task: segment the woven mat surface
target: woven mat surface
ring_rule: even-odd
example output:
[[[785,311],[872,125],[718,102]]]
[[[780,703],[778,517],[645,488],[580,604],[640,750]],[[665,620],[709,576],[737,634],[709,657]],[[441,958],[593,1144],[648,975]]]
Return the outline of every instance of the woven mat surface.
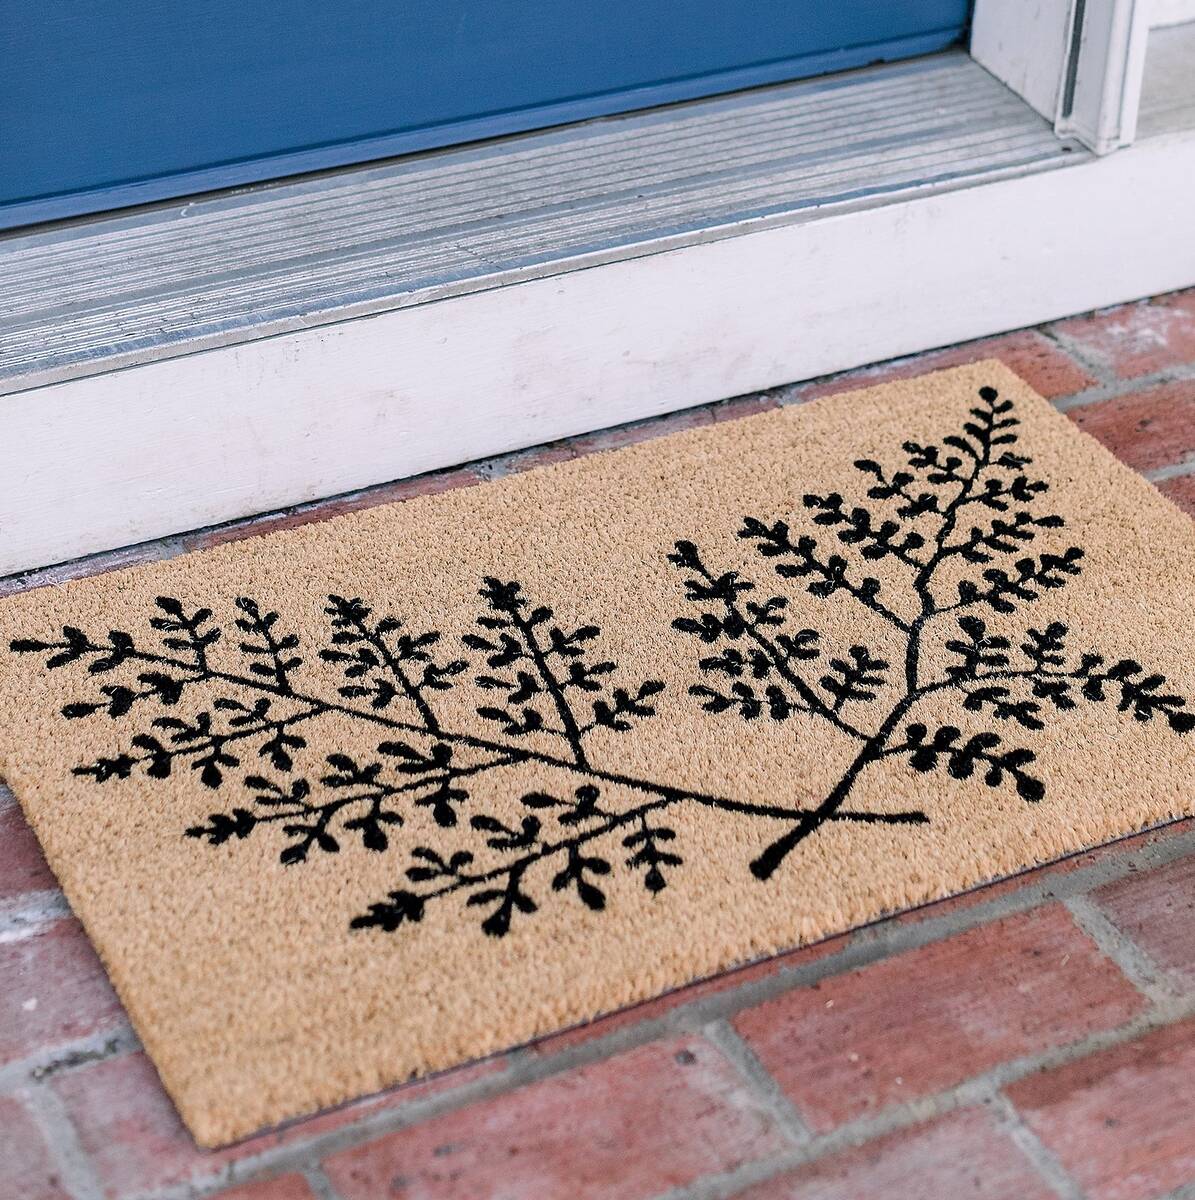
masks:
[[[1195,525],[999,364],[987,362],[676,435],[489,483],[19,596],[0,606],[0,762],[182,1115],[201,1144],[222,1144],[271,1123],[532,1039],[727,968],[1194,811]]]

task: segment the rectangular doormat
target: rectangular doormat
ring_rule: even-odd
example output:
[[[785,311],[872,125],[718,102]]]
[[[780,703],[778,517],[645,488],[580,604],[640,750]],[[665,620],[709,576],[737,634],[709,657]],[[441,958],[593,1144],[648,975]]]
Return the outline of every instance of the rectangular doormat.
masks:
[[[204,1145],[540,1036],[722,970],[1195,811],[1195,525],[997,363],[988,362],[672,436],[478,486],[20,596],[0,606],[0,763],[187,1125]]]

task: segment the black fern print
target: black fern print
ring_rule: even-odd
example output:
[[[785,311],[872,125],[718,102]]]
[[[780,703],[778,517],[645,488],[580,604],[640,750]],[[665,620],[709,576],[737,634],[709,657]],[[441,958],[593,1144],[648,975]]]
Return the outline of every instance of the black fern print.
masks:
[[[673,629],[698,647],[690,695],[713,720],[788,723],[798,737],[820,721],[855,748],[850,764],[824,798],[812,805],[764,804],[687,788],[620,770],[609,737],[632,737],[643,722],[655,720],[663,682],[629,672],[602,653],[598,624],[567,625],[516,580],[484,578],[474,628],[452,649],[440,631],[418,627],[357,597],[329,594],[318,661],[338,677],[334,687],[318,686],[300,638],[255,597],[238,597],[229,628],[210,609],[159,596],[145,638],[119,629],[96,635],[68,625],[55,638],[17,638],[10,648],[95,679],[92,694],[63,707],[64,717],[139,723],[127,743],[74,771],[98,784],[140,775],[157,781],[192,771],[206,788],[235,796],[184,835],[213,847],[271,835],[288,869],[353,843],[372,853],[403,855],[395,888],[352,920],[352,928],[392,932],[423,919],[429,905],[455,901],[491,937],[502,937],[550,901],[602,912],[614,872],[628,872],[653,897],[665,892],[687,856],[673,816],[687,807],[758,822],[775,832],[749,872],[768,881],[797,847],[829,823],[918,826],[929,820],[922,811],[873,812],[847,804],[859,776],[884,759],[1015,793],[1024,803],[1040,802],[1046,789],[1023,737],[1045,729],[1053,713],[1107,702],[1139,721],[1162,720],[1178,735],[1195,727],[1189,703],[1136,661],[1071,650],[1071,630],[1056,620],[1012,634],[999,621],[1072,582],[1082,569],[1082,548],[1036,543],[1064,527],[1062,517],[1035,510],[1049,485],[1027,473],[1032,460],[1013,451],[1018,423],[1011,404],[986,387],[960,429],[933,446],[904,442],[901,467],[858,460],[874,508],[850,504],[838,493],[803,497],[812,531],[793,534],[789,522],[746,516],[739,535],[790,589],[769,594],[736,569],[721,569],[692,541],[681,539],[667,557],[683,582],[685,608]],[[878,630],[875,644],[834,645],[794,615],[822,604],[860,606]],[[558,781],[544,790],[522,791],[515,816],[485,811],[501,775],[529,763]],[[377,731],[369,754],[347,753],[319,739],[325,716]],[[464,686],[481,724],[467,733],[445,716],[442,696]],[[957,723],[937,724],[917,710],[929,698],[950,699]],[[940,630],[947,666],[937,675],[923,665],[928,636]],[[430,845],[402,833],[416,813],[443,836]],[[904,588],[882,584],[866,568],[887,558]]]
[[[803,496],[812,524],[829,534],[793,533],[788,523],[745,516],[740,534],[782,580],[799,580],[807,593],[824,602],[855,604],[872,613],[884,632],[884,645],[823,652],[818,630],[790,628],[788,595],[761,596],[756,584],[734,571],[718,571],[692,541],[678,542],[670,561],[685,574],[687,597],[700,611],[673,624],[715,652],[700,658],[698,668],[712,681],[689,688],[708,712],[785,721],[799,712],[827,722],[856,743],[854,759],[821,803],[792,822],[749,866],[756,878],[768,880],[797,846],[838,815],[861,774],[880,760],[900,758],[915,772],[947,771],[956,780],[977,780],[991,788],[1011,786],[1026,803],[1043,799],[1046,784],[1034,774],[1035,752],[1014,742],[1017,730],[1042,731],[1051,713],[1108,700],[1140,721],[1164,720],[1177,735],[1191,732],[1195,719],[1184,698],[1164,690],[1166,679],[1128,658],[1110,662],[1094,651],[1071,656],[1069,628],[1061,621],[1025,630],[1014,639],[989,627],[990,614],[1009,615],[1068,585],[1081,571],[1084,551],[1073,545],[1026,554],[1043,535],[1064,528],[1061,515],[1035,511],[1049,484],[1028,474],[1033,460],[1014,451],[1019,423],[1012,403],[985,386],[960,429],[933,445],[903,442],[904,465],[893,468],[865,458],[853,464],[870,481],[866,494],[878,507],[849,506],[840,494]],[[932,627],[953,620],[957,632],[944,643],[951,662],[937,678],[922,663]],[[929,725],[913,718],[920,703],[944,692],[958,700],[958,724]],[[891,596],[866,564],[892,559],[904,589]],[[966,564],[951,593],[941,579],[952,563]],[[854,563],[833,548],[834,540],[854,553]]]

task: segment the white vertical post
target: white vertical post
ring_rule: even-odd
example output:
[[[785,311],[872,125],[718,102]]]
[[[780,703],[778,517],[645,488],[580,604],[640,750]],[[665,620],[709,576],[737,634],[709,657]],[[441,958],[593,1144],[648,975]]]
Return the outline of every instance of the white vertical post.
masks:
[[[1099,155],[1132,143],[1135,133],[1150,20],[1151,7],[1148,0],[1078,0],[1076,9],[1067,75],[1056,127],[1061,136],[1074,136]]]
[[[970,46],[971,57],[1023,99],[1053,125],[1060,111],[1066,74],[1075,0],[976,0],[973,13]]]
[[[976,0],[970,47],[972,57],[1054,125],[1059,136],[1075,138],[1097,154],[1106,154],[1133,141],[1152,9],[1151,0]]]

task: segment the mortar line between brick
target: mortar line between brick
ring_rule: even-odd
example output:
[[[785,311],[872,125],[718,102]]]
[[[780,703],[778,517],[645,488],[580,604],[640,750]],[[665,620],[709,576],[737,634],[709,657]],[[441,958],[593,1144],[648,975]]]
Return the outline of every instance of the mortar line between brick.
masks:
[[[771,1114],[783,1134],[796,1145],[806,1145],[812,1141],[813,1135],[794,1104],[784,1093],[748,1044],[726,1019],[720,1019],[707,1024],[702,1032],[736,1068],[754,1094]]]
[[[279,1146],[267,1148],[253,1155],[219,1165],[209,1175],[195,1175],[191,1179],[138,1194],[135,1200],[193,1200],[197,1197],[218,1196],[221,1190],[293,1172],[305,1173],[310,1168],[317,1168],[327,1157],[456,1110],[480,1103],[557,1072],[546,1068],[538,1071],[532,1070],[512,1086],[505,1073],[489,1075],[462,1085],[453,1091],[414,1100],[404,1108],[368,1114],[357,1122]],[[532,1058],[523,1050],[513,1052],[512,1058]]]
[[[1029,1126],[1007,1096],[1001,1091],[997,1091],[992,1100],[990,1108],[1005,1131],[1033,1166],[1037,1173],[1061,1200],[1086,1200],[1085,1193],[1079,1184],[1066,1170],[1060,1161]]]
[[[803,967],[781,968],[775,975],[684,1004],[659,1017],[639,1022],[547,1056],[522,1049],[508,1056],[508,1069],[403,1106],[369,1115],[360,1122],[259,1153],[218,1170],[212,1176],[153,1193],[153,1200],[189,1200],[201,1188],[227,1187],[262,1174],[292,1169],[406,1128],[674,1034],[698,1032],[710,1024],[788,991],[942,939],[966,929],[1119,879],[1135,868],[1160,866],[1195,850],[1195,829],[1045,882],[1039,882],[961,911],[895,928],[884,927],[882,941],[873,925],[852,935],[843,950]],[[1000,1085],[1031,1072],[1115,1043],[1195,1013],[1195,998],[1182,1004],[1157,1005],[1117,1031],[1105,1032],[1083,1042],[1003,1067],[953,1089],[972,1103],[987,1099]],[[946,1110],[959,1106],[959,1099],[931,1097],[882,1118],[896,1129],[934,1115],[933,1104],[948,1103]],[[876,1117],[812,1139],[808,1146],[821,1152],[867,1133]]]
[[[62,891],[47,889],[40,891],[30,892],[0,903],[0,945],[17,941],[36,935],[55,922],[73,915]]]
[[[37,1125],[49,1150],[60,1179],[73,1200],[102,1200],[103,1190],[90,1159],[80,1142],[72,1122],[62,1101],[46,1086],[36,1084],[18,1094]]]
[[[13,1094],[29,1085],[66,1071],[93,1064],[136,1051],[141,1047],[134,1032],[126,1022],[77,1040],[54,1045],[0,1066],[0,1094]]]
[[[1057,410],[1065,412],[1119,398],[1140,394],[1170,383],[1183,382],[1195,379],[1195,364],[1182,364],[1135,378],[1104,383],[1064,396],[1054,398],[1051,402]]]
[[[701,1031],[703,1027],[786,992],[952,936],[981,924],[1114,881],[1137,869],[1160,866],[1195,850],[1194,828],[1162,841],[1128,850],[1103,862],[1024,887],[953,913],[893,928],[881,921],[852,933],[841,951],[804,966],[780,968],[774,975],[683,1004],[657,1018],[645,1020],[552,1054],[536,1054],[526,1048],[509,1053],[505,1070],[364,1118],[361,1122],[267,1150],[179,1186],[152,1193],[154,1200],[188,1200],[200,1190],[227,1187],[260,1174],[300,1165],[494,1097],[673,1034]],[[0,1080],[15,1080],[47,1055],[0,1070]]]
[[[874,1115],[853,1120],[828,1133],[816,1135],[806,1146],[798,1147],[658,1195],[652,1200],[730,1200],[744,1189],[797,1168],[963,1109],[984,1106],[1000,1115],[1004,1105],[998,1098],[1003,1088],[1031,1074],[1055,1068],[1143,1036],[1165,1026],[1195,1016],[1195,999],[1154,1009],[1122,1025],[1067,1044],[1007,1062],[933,1095],[891,1106]]]
[[[1195,457],[1189,457],[1172,464],[1144,472],[1145,478],[1156,484],[1183,477],[1195,473]]]
[[[1101,952],[1112,961],[1145,998],[1155,1004],[1161,1004],[1182,999],[1185,991],[1147,952],[1113,922],[1090,895],[1068,896],[1063,902],[1077,924],[1095,943]]]
[[[323,1170],[319,1165],[312,1165],[305,1168],[300,1172],[305,1179],[316,1200],[341,1200],[340,1196]]]
[[[1052,344],[1095,377],[1101,384],[1110,385],[1118,382],[1113,371],[1102,357],[1094,354],[1083,344],[1069,335],[1049,326],[1042,326],[1035,329],[1039,335]]]

